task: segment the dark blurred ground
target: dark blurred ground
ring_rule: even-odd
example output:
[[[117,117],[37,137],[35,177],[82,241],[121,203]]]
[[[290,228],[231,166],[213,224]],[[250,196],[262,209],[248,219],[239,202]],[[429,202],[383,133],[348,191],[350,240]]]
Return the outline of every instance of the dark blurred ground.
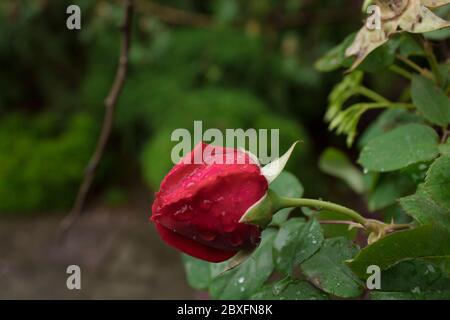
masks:
[[[179,254],[162,243],[148,219],[150,197],[139,196],[126,207],[112,208],[97,206],[85,212],[70,231],[65,240],[58,240],[57,231],[63,215],[53,214],[38,214],[31,216],[0,216],[0,299],[20,299],[77,299],[81,298],[96,299],[179,299],[200,298],[187,286]],[[81,267],[82,290],[68,290],[66,286],[66,267],[75,263]]]

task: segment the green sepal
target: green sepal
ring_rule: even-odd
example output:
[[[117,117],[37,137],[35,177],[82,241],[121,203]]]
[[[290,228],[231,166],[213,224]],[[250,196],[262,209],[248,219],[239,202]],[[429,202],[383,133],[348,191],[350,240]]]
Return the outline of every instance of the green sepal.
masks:
[[[242,216],[239,222],[248,224],[252,224],[257,225],[264,228],[269,224],[272,218],[273,214],[280,210],[281,206],[279,200],[279,196],[273,191],[269,189],[265,196],[264,196],[257,202],[247,210],[245,214]]]

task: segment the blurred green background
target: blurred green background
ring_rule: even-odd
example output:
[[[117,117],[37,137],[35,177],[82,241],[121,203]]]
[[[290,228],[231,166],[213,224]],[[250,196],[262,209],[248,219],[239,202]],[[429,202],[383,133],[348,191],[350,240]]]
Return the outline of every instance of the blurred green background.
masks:
[[[94,196],[116,205],[127,200],[127,188],[122,186],[141,180],[151,191],[157,190],[161,180],[171,167],[170,150],[176,144],[170,141],[170,133],[176,128],[193,129],[193,120],[202,120],[205,128],[280,128],[281,153],[295,140],[303,139],[289,168],[301,178],[309,194],[323,196],[326,191],[317,174],[316,158],[325,145],[342,143],[329,135],[322,120],[328,92],[341,73],[323,75],[314,70],[313,63],[318,57],[343,39],[348,32],[357,29],[360,20],[350,18],[359,15],[360,1],[257,0],[243,1],[231,0],[197,1],[191,0],[158,2],[137,0],[134,23],[129,76],[118,104],[113,134],[94,186]],[[119,28],[123,12],[120,1],[2,1],[0,5],[0,213],[20,213],[70,209],[87,162],[96,142],[104,112],[103,102],[112,83],[117,63],[120,40]],[[64,26],[68,16],[65,11],[69,4],[79,4],[82,14],[82,30],[69,30]]]

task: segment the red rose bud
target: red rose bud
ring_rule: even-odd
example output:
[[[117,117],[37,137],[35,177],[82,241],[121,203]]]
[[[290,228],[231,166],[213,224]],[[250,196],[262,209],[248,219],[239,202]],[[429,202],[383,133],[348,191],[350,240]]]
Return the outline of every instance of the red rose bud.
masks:
[[[209,146],[201,142],[179,164],[175,165],[162,182],[153,204],[151,220],[155,223],[157,229],[162,239],[170,245],[191,256],[211,262],[220,262],[228,259],[242,249],[256,246],[260,238],[260,230],[258,226],[238,222],[246,211],[266,195],[268,188],[268,180],[263,174],[258,162],[247,152],[236,149]]]

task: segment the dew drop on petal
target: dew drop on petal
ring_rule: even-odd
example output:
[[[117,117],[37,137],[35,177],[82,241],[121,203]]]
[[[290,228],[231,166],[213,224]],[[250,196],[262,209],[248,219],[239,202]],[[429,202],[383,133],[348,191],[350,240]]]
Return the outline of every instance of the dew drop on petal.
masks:
[[[206,230],[204,231],[199,231],[200,238],[204,240],[205,241],[209,241],[207,242],[213,241],[216,237],[216,233],[215,233],[211,231],[206,231]]]
[[[181,221],[185,221],[190,219],[192,215],[192,207],[188,205],[184,205],[181,207],[173,213],[174,218],[177,220]]]
[[[210,209],[212,205],[212,201],[208,200],[203,200],[200,205],[201,208],[205,210],[209,210]]]

